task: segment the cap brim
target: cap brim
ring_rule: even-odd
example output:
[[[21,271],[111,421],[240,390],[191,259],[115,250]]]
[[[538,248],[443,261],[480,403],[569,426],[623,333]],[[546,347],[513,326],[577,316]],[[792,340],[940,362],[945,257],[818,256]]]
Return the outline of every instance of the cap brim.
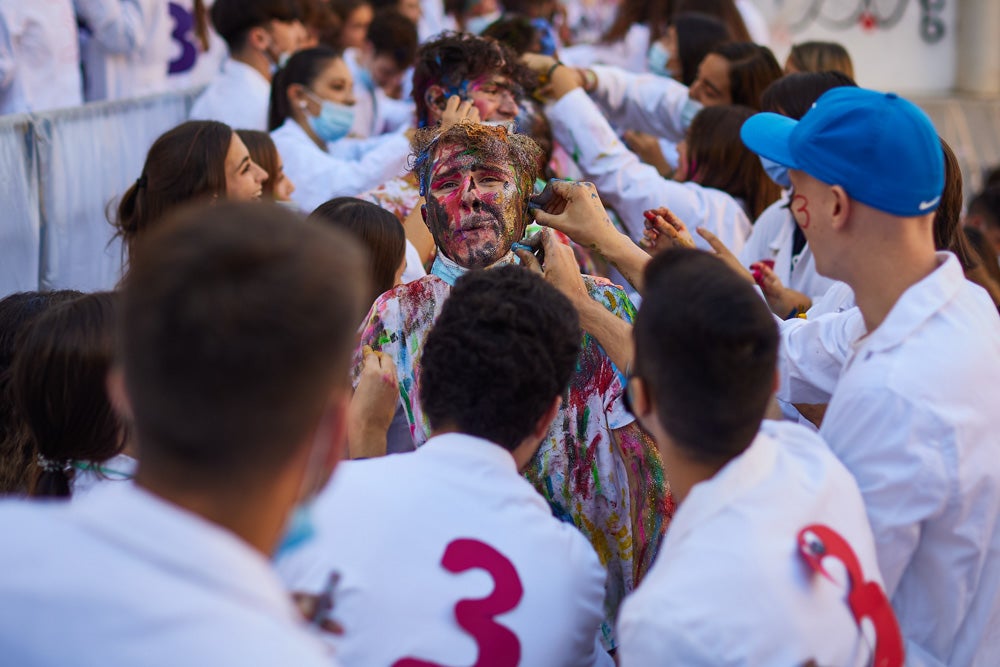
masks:
[[[799,121],[774,113],[758,113],[747,120],[743,125],[740,132],[741,138],[745,145],[754,153],[787,167],[794,169],[800,168],[797,162],[792,155],[790,147],[790,140],[792,132],[797,125]]]

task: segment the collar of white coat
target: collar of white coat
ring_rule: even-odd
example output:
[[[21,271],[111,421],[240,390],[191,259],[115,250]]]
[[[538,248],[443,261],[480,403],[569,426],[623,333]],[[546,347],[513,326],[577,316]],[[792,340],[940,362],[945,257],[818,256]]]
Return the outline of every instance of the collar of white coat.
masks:
[[[103,484],[70,505],[70,512],[93,533],[123,552],[130,552],[137,559],[152,564],[171,576],[176,576],[232,600],[242,600],[243,604],[296,623],[297,616],[290,599],[274,573],[269,561],[233,533],[155,495],[128,481],[118,484]]]
[[[684,539],[689,532],[697,530],[716,514],[737,504],[740,498],[770,474],[776,462],[779,434],[783,438],[788,430],[783,423],[765,420],[754,440],[743,453],[730,461],[712,477],[693,486],[687,496],[679,505],[666,534],[666,544]],[[797,431],[790,429],[792,438]]]
[[[517,467],[512,454],[502,446],[485,439],[462,433],[445,433],[431,438],[415,452],[416,456],[432,454],[447,456],[450,460],[462,461],[475,464],[502,468],[517,474]]]
[[[247,64],[231,58],[225,61],[223,66],[225,73],[237,78],[243,79],[249,82],[258,82],[263,83],[270,92],[271,83],[258,70]]]
[[[951,252],[944,251],[936,253],[938,266],[933,272],[906,290],[896,302],[883,322],[872,332],[855,343],[855,351],[880,352],[888,350],[902,343],[957,295],[964,285],[965,279],[964,273],[958,259]]]
[[[470,269],[463,267],[446,257],[439,249],[437,253],[433,264],[430,273],[438,277],[449,285],[453,287],[460,277],[466,274]],[[517,263],[517,258],[512,252],[508,252],[505,256],[487,268],[491,268],[503,265]]]

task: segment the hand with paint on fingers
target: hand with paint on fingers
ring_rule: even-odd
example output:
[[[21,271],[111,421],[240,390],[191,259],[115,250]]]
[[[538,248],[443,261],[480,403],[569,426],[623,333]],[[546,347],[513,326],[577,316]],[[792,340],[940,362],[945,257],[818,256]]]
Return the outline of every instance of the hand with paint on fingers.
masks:
[[[478,123],[481,121],[479,111],[470,100],[463,100],[457,95],[453,95],[448,98],[440,123],[440,129],[442,132],[455,125],[461,122],[467,122]]]
[[[810,298],[798,291],[785,287],[780,279],[769,264],[764,262],[756,262],[749,268],[761,277],[755,280],[762,290],[769,306],[774,313],[784,319],[789,319],[808,310],[812,304]]]
[[[365,346],[363,350],[363,359],[358,383],[350,404],[348,418],[348,438],[350,459],[384,456],[386,451],[387,433],[395,413],[399,398],[399,393],[396,368],[390,356],[384,353]]]
[[[717,257],[749,282],[755,284],[753,275],[728,248],[721,240],[706,228],[700,227],[695,231],[703,238],[707,241]]]
[[[671,211],[665,207],[644,211],[644,219],[645,230],[640,245],[651,255],[656,255],[668,248],[674,247],[685,248],[695,248],[695,242],[685,224]]]
[[[545,279],[562,292],[578,310],[593,302],[584,284],[576,258],[570,246],[559,241],[555,233],[550,229],[544,229],[531,238],[528,245],[535,246],[541,245],[544,255],[543,263],[540,265],[535,255],[523,249],[514,250],[526,267],[543,275]]]
[[[552,179],[541,194],[532,199],[531,206],[535,219],[538,223],[555,229],[565,234],[579,245],[600,252],[602,247],[616,241],[621,234],[612,223],[593,183],[561,181]]]

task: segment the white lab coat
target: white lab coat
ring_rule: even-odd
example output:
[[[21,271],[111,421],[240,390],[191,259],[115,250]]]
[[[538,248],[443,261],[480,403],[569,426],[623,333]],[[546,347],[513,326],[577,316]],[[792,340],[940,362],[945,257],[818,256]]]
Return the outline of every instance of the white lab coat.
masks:
[[[683,139],[692,116],[685,121],[684,110],[696,103],[689,99],[689,88],[674,79],[649,73],[635,74],[616,67],[604,66],[594,66],[593,70],[597,76],[597,86],[590,97],[613,126],[622,130],[630,129],[651,134],[675,144]]]
[[[647,577],[624,603],[618,622],[620,645],[618,657],[621,667],[756,665],[803,665],[813,658],[819,665],[866,665],[871,652],[846,603],[844,581],[833,583],[808,568],[797,547],[798,532],[811,524],[824,524],[841,534],[858,557],[865,580],[881,584],[871,532],[857,484],[817,436],[797,424],[765,421],[752,445],[710,479],[695,485],[676,511],[660,551]],[[843,568],[827,559],[823,564],[842,573]]]
[[[222,71],[208,86],[196,100],[190,112],[190,119],[195,120],[213,120],[225,123],[234,129],[242,129],[264,131],[268,131],[268,116],[271,88],[271,82],[254,68],[240,61],[230,59],[225,62]]]
[[[495,621],[517,636],[521,667],[578,667],[614,664],[597,639],[603,613],[605,572],[591,546],[573,525],[556,520],[544,499],[517,471],[512,455],[496,444],[467,435],[449,434],[432,438],[415,452],[343,464],[312,510],[320,538],[279,560],[277,569],[293,591],[320,592],[334,570],[340,575],[331,616],[346,630],[341,637],[328,636],[345,665],[381,667],[408,656],[446,665],[473,664],[477,654],[476,641],[456,621],[456,606],[461,600],[480,599],[495,589],[500,596],[514,597]],[[494,568],[492,574],[481,559],[450,572],[441,565],[446,550],[458,539],[477,540],[513,566],[524,594],[516,596],[513,582]]]
[[[79,46],[72,0],[52,0],[48,2],[27,2],[23,0],[0,0],[0,115],[79,106],[83,101],[82,82],[79,66]]]
[[[835,386],[820,433],[858,481],[875,536],[880,568],[900,622],[912,664],[995,665],[1000,652],[1000,465],[996,447],[1000,428],[1000,317],[984,289],[966,280],[956,257],[942,251],[938,269],[903,294],[880,326],[867,334],[857,308],[782,328],[781,374],[788,401],[809,403]]]
[[[603,115],[582,89],[577,89],[547,107],[546,113],[552,127],[553,137],[572,155],[586,178],[595,184],[604,202],[617,212],[629,235],[637,242],[642,236],[644,225],[643,211],[667,205],[688,226],[698,247],[710,249],[703,238],[694,232],[696,227],[703,226],[720,238],[735,253],[739,253],[751,231],[751,223],[739,202],[723,191],[704,187],[692,182],[681,183],[662,178],[655,168],[642,162],[619,140]]]
[[[609,65],[622,68],[631,72],[639,73],[648,71],[647,58],[651,36],[650,29],[645,24],[633,24],[621,41],[609,43],[598,42],[594,43],[580,43],[559,50],[560,60],[569,66],[588,68],[594,65]]]
[[[355,121],[349,136],[360,138],[367,138],[402,130],[415,124],[415,106],[411,100],[399,100],[391,98],[371,80],[370,75],[358,62],[356,56],[350,57],[345,51],[345,59],[352,72],[355,103],[354,107]]]
[[[282,126],[273,131],[271,135],[284,162],[284,172],[297,185],[291,200],[306,211],[311,211],[332,198],[340,196],[356,196],[405,172],[409,151],[409,141],[401,134],[390,134],[368,140],[343,139],[328,145],[329,152],[322,151],[293,119],[288,119]]]
[[[819,300],[836,281],[820,275],[816,272],[815,260],[807,242],[797,258],[792,257],[794,231],[796,224],[794,217],[788,208],[788,196],[786,191],[781,198],[764,210],[758,218],[740,255],[740,261],[746,266],[765,259],[774,260],[774,271],[785,286],[805,294],[814,302]]]
[[[194,29],[194,21],[193,0],[170,0],[171,36],[170,56],[168,74],[168,86],[171,90],[182,91],[211,83],[221,71],[228,52],[228,47],[211,25],[211,19],[207,22],[208,50],[204,52]],[[213,4],[213,0],[205,0],[204,5],[208,12]]]
[[[331,667],[333,660],[326,649],[300,625],[298,614],[267,560],[231,532],[129,483],[107,484],[74,502],[0,501],[0,529],[5,538],[0,554],[0,654],[3,664],[20,667],[51,667],[67,665],[86,667],[216,667],[230,665]]]
[[[741,16],[753,42],[765,46],[770,46],[770,40],[771,36],[768,22],[764,15],[753,0],[735,0],[735,4]]]
[[[171,50],[171,25],[167,2],[160,0],[74,0],[78,15],[90,30],[89,36],[81,38],[85,83],[85,100],[90,101],[139,97],[167,91],[167,75]]]
[[[75,501],[109,482],[129,482],[134,476],[137,466],[137,460],[127,454],[120,454],[108,460],[100,463],[86,462],[74,462],[75,471],[72,481],[72,497]]]

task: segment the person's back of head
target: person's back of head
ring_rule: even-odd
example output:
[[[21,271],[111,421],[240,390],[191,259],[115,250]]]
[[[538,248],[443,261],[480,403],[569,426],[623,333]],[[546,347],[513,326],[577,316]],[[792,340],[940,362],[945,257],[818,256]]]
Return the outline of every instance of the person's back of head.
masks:
[[[731,105],[705,107],[699,111],[688,130],[686,139],[687,171],[688,179],[703,186],[721,190],[742,201],[747,214],[751,220],[755,219],[772,203],[780,197],[780,187],[768,177],[758,158],[739,141],[741,126],[755,113],[750,107]]]
[[[671,446],[688,460],[717,468],[743,452],[751,444],[763,419],[774,388],[779,334],[771,313],[750,284],[709,254],[694,250],[670,250],[654,258],[646,268],[643,306],[635,320],[634,335],[636,348],[632,382],[644,385],[647,405],[641,419],[654,435],[666,435]]]
[[[178,206],[213,197],[223,197],[226,193],[226,159],[234,133],[228,125],[214,121],[188,121],[166,132],[157,139],[149,150],[141,175],[121,198],[113,223],[127,250],[157,221]]]
[[[329,470],[318,470],[343,434],[341,421],[350,395],[349,370],[356,329],[367,305],[362,302],[368,289],[362,250],[348,234],[303,221],[299,216],[274,204],[222,204],[179,211],[139,244],[123,288],[116,369],[109,383],[126,398],[139,464],[136,481],[164,496],[233,497],[254,488],[256,496],[246,495],[247,506],[278,482],[323,476]],[[281,526],[274,525],[269,540],[276,539]],[[325,480],[311,479],[312,486]]]
[[[396,285],[405,266],[405,233],[397,218],[390,212],[370,202],[351,197],[338,197],[322,204],[310,214],[308,221],[346,230],[354,236],[368,251],[368,273],[372,287],[367,303],[372,303],[383,293],[391,289]]]
[[[82,296],[82,292],[74,290],[59,290],[43,292],[22,292],[11,294],[0,300],[0,494],[27,492],[27,472],[30,468],[32,451],[21,429],[17,428],[13,418],[13,400],[10,395],[11,367],[21,340],[34,321],[50,308]]]
[[[38,459],[29,489],[30,496],[70,496],[74,462],[102,463],[120,453],[124,447],[124,429],[109,400],[105,386],[114,351],[114,335],[118,313],[118,295],[113,293],[98,293],[85,295],[51,308],[35,321],[22,339],[12,368],[11,393],[19,424]]]
[[[422,406],[434,432],[456,431],[488,440],[513,452],[543,426],[538,442],[529,443],[529,456],[540,443],[548,424],[540,424],[566,389],[579,352],[581,337],[577,314],[567,299],[540,277],[515,265],[470,272],[457,282],[427,338],[421,358],[419,382]]]
[[[690,87],[697,77],[699,65],[707,54],[714,48],[733,39],[730,30],[721,20],[700,12],[692,11],[679,13],[674,16],[672,24],[676,34],[677,53],[681,67],[681,83]]]
[[[528,53],[542,53],[541,36],[538,29],[529,17],[522,14],[515,14],[505,13],[503,17],[492,24],[483,31],[482,36],[494,39],[508,46],[519,56]]]
[[[811,41],[793,45],[787,59],[785,69],[786,73],[807,72],[838,71],[854,80],[854,70],[852,61],[846,49],[840,43],[830,42]]]
[[[996,250],[989,242],[986,237],[980,229],[969,226],[964,226],[963,232],[970,248],[975,253],[978,263],[996,284],[1000,288],[1000,262],[998,262],[998,254]]]
[[[783,73],[780,66],[769,48],[749,42],[731,42],[718,45],[708,52],[723,57],[728,63],[731,104],[743,105],[760,111],[763,92],[771,84],[782,77]]]
[[[384,9],[376,12],[367,32],[367,41],[371,44],[374,59],[384,59],[387,64],[391,64],[400,75],[415,63],[419,44],[417,27],[415,23],[395,9]],[[380,86],[384,83],[376,81]]]
[[[803,72],[788,74],[770,84],[763,92],[761,102],[761,111],[777,113],[797,120],[801,118],[826,91],[839,87],[857,87],[856,83],[847,75],[837,71],[826,71],[822,72]]]
[[[678,0],[675,9],[676,14],[687,12],[699,12],[717,18],[726,25],[733,40],[737,42],[752,42],[751,37],[741,14],[734,0]]]
[[[231,55],[244,50],[249,32],[255,28],[267,28],[272,21],[284,23],[293,23],[301,20],[301,15],[296,0],[215,0],[210,11],[211,20],[215,29],[228,45]]]

